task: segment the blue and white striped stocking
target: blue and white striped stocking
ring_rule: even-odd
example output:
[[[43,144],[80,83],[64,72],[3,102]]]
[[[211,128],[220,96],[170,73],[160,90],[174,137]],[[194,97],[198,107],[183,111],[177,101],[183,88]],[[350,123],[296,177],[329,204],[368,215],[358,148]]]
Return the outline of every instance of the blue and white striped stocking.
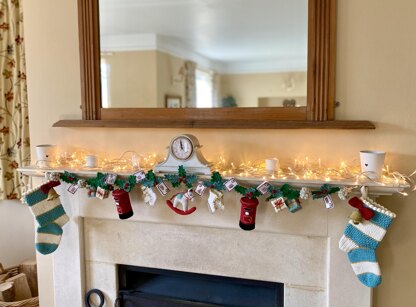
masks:
[[[374,216],[369,220],[364,220],[358,224],[354,224],[351,220],[347,225],[343,235],[339,242],[339,248],[343,251],[347,253],[353,269],[359,280],[365,285],[372,288],[376,287],[382,282],[381,274],[375,251],[386,233],[387,229],[397,215],[368,198],[361,198],[365,206],[371,209],[375,212]]]

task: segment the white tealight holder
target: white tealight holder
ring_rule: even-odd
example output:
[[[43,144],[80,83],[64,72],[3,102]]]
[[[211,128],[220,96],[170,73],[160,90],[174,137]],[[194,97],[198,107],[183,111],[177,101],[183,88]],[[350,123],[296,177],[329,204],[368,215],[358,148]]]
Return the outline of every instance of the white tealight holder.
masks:
[[[380,151],[362,150],[364,151],[360,151],[360,155],[361,169],[362,173],[372,179],[376,179],[381,178],[385,159],[386,152]]]
[[[97,156],[93,155],[87,155],[86,158],[86,162],[85,166],[91,168],[96,168],[98,163],[97,162]]]
[[[266,159],[265,162],[265,167],[266,173],[270,174],[274,174],[279,168],[279,160],[276,158],[272,158],[270,159]]]
[[[40,167],[49,167],[56,160],[57,154],[57,146],[55,145],[48,144],[45,144],[41,145],[35,145],[37,160],[36,164]]]

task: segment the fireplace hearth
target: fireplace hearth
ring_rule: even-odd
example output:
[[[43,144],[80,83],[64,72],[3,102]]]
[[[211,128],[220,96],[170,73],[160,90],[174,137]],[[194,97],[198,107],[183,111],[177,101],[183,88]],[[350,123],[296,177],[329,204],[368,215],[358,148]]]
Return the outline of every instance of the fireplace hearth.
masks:
[[[145,306],[148,307],[162,307],[197,306],[201,307],[212,306],[236,306],[243,307],[247,306],[268,307],[283,307],[284,301],[284,285],[281,283],[277,283],[209,275],[131,266],[120,265],[118,268],[119,292],[119,298],[120,306],[127,307]]]

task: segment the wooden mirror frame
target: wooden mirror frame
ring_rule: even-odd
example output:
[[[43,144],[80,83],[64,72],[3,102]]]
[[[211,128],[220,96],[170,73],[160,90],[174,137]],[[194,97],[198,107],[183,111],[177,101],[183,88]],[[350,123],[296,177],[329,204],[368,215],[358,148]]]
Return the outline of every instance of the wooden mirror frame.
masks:
[[[308,0],[308,49],[307,82],[307,107],[283,108],[223,108],[201,109],[191,108],[171,109],[149,108],[114,108],[106,109],[101,107],[100,52],[99,0],[78,0],[82,99],[82,121],[59,121],[53,126],[130,127],[171,128],[175,127],[192,128],[340,128],[371,129],[375,127],[368,121],[334,121],[335,93],[336,22],[336,0]]]

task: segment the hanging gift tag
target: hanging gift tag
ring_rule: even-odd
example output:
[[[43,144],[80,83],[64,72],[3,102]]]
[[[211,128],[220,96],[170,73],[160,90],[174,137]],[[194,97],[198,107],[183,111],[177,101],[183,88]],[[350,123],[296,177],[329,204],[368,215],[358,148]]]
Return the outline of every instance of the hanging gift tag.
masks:
[[[286,208],[287,208],[285,201],[286,200],[282,197],[281,197],[271,200],[271,203],[276,213],[277,213],[282,210]]]
[[[107,183],[105,184],[112,185],[115,183],[115,182],[117,178],[117,174],[115,174],[109,173],[111,174],[107,174],[105,182]]]
[[[159,183],[156,187],[158,191],[159,191],[161,195],[165,196],[170,191],[166,184],[164,182],[160,182],[162,183]]]
[[[106,190],[101,187],[98,187],[96,191],[96,197],[102,200],[106,198],[108,198],[109,194],[109,191]]]
[[[230,179],[224,183],[224,185],[227,189],[228,191],[232,191],[238,184],[236,180],[234,179],[236,178],[232,178]]]
[[[329,195],[328,195],[323,198],[325,205],[327,209],[333,209],[334,207],[335,206],[331,196]]]
[[[75,194],[77,191],[79,187],[78,184],[71,184],[68,189],[68,192],[72,193],[70,194]]]
[[[267,193],[268,192],[271,185],[266,181],[263,182],[263,183],[259,185],[256,189],[263,195]]]
[[[205,187],[203,183],[199,183],[195,189],[195,193],[199,195],[200,196],[202,196],[206,190],[206,185]]]
[[[146,177],[146,175],[144,171],[141,171],[134,173],[135,178],[136,176],[136,183],[138,183],[145,179]]]

